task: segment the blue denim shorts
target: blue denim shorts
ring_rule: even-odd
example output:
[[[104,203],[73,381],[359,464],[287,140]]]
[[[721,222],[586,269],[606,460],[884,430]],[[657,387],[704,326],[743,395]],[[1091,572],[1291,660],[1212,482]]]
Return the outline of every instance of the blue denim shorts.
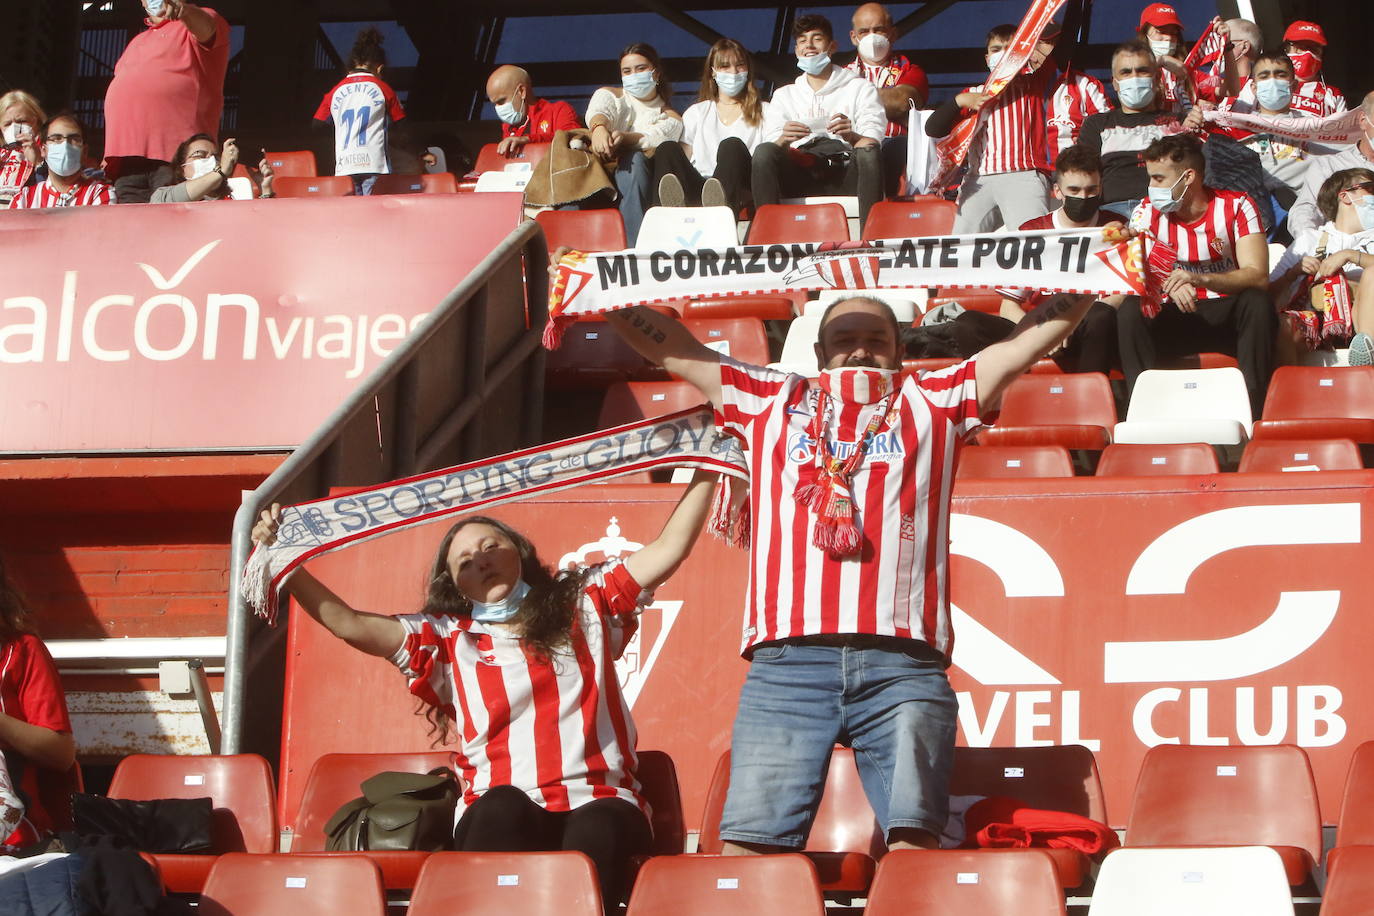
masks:
[[[893,828],[918,828],[940,835],[948,818],[948,792],[957,724],[957,699],[947,679],[943,659],[925,644],[893,639],[891,648],[807,644],[805,639],[766,644],[754,648],[750,670],[740,696],[732,740],[730,784],[719,830],[723,840],[801,848],[805,843],[820,801],[833,745],[852,746],[864,791],[886,836]]]

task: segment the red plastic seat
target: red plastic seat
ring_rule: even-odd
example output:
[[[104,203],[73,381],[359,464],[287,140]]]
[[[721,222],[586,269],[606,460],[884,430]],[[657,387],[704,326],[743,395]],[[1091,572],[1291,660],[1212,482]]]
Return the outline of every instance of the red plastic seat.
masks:
[[[674,379],[663,381],[640,381],[616,383],[607,389],[598,420],[598,428],[604,429],[651,417],[660,416],[702,404],[706,401],[700,391],[688,382]]]
[[[498,144],[489,142],[481,148],[470,175],[479,175],[484,172],[504,170],[508,164],[519,163],[527,163],[533,166],[546,156],[551,145],[550,143],[526,143],[515,157],[502,156],[497,152]]]
[[[1051,856],[1044,849],[1009,849],[997,851],[946,849],[938,850],[893,850],[879,864],[864,916],[907,916],[922,913],[957,914],[961,916],[1000,916],[1014,912],[1018,916],[1064,916],[1066,911],[1064,898]]]
[[[707,913],[728,914],[747,913],[756,916],[823,916],[824,904],[815,868],[805,856],[794,854],[752,856],[687,855],[654,857],[639,872],[628,906],[628,916],[700,916]]]
[[[1314,466],[1320,470],[1358,470],[1364,468],[1358,445],[1351,439],[1262,439],[1251,441],[1247,444],[1238,468],[1238,472],[1281,472],[1288,468],[1305,468]]]
[[[1374,847],[1374,741],[1365,741],[1355,748],[1347,774],[1338,821],[1334,847],[1327,854],[1327,874],[1336,874],[1337,863],[1345,859],[1351,850],[1361,847]]]
[[[560,346],[546,355],[546,384],[551,388],[580,389],[606,388],[618,382],[648,376],[658,370],[629,346],[616,330],[602,319],[595,317],[577,321],[566,328]]]
[[[1096,471],[1097,477],[1166,476],[1219,473],[1220,469],[1212,447],[1204,443],[1176,443],[1172,444],[1111,444],[1104,449]]]
[[[439,172],[437,173],[425,173],[419,176],[421,184],[421,193],[427,194],[450,193],[458,193],[457,177],[450,172]]]
[[[1254,424],[1253,438],[1348,438],[1360,443],[1374,443],[1374,367],[1329,367],[1287,366],[1276,369],[1269,386],[1260,421]]]
[[[748,244],[792,243],[839,241],[849,241],[849,229],[844,207],[837,203],[818,204],[770,204],[759,207],[749,227],[746,240]]]
[[[759,366],[766,365],[770,360],[767,334],[761,319],[742,317],[729,318],[721,317],[705,317],[701,318],[684,318],[681,323],[696,339],[709,347],[744,363]]]
[[[287,854],[257,855],[227,852],[216,861],[210,872],[196,912],[202,916],[265,916],[269,914],[289,914],[293,916],[384,916],[386,909],[382,878],[377,866],[364,855],[298,856]]]
[[[373,195],[396,194],[413,194],[456,193],[458,189],[456,179],[452,173],[443,172],[408,175],[395,174],[379,175],[373,187]]]
[[[1000,796],[1015,798],[1033,808],[1068,812],[1109,824],[1105,802],[1105,793],[1093,753],[1081,744],[1035,747],[956,747],[950,790],[952,795]],[[1087,856],[1073,849],[1052,848],[1044,850],[1053,858],[1062,887],[1071,888],[1084,884],[1091,864]],[[990,854],[1000,854],[1006,850],[983,850]]]
[[[1207,746],[1159,745],[1146,752],[1136,785],[1125,842],[1131,847],[1228,846],[1260,845],[1273,847],[1281,856],[1290,885],[1302,885],[1320,858],[1322,847],[1321,823],[1314,780],[1307,754],[1298,746]]]
[[[266,760],[256,754],[192,756],[133,754],[119,761],[108,791],[109,797],[138,800],[166,798],[210,798],[214,807],[210,854],[152,854],[167,889],[179,893],[199,893],[217,857],[222,853],[243,852],[260,854],[277,852],[278,837],[272,772]]]
[[[666,752],[651,750],[639,750],[637,775],[645,798],[652,810],[651,824],[654,836],[653,851],[656,855],[681,854],[685,848],[686,831],[683,807],[675,763]]]
[[[779,296],[721,296],[687,301],[684,305],[683,317],[688,318],[753,318],[761,320],[791,320],[795,315],[794,305],[790,299]]]
[[[324,825],[339,807],[362,794],[361,783],[372,775],[386,771],[423,773],[445,766],[456,769],[456,757],[451,751],[427,751],[410,753],[365,754],[325,754],[316,761],[307,778],[295,820],[291,852],[330,858],[353,854],[347,853],[324,852],[325,840]],[[376,851],[356,854],[367,856],[381,868],[385,885],[389,889],[412,888],[428,853],[415,851]]]
[[[534,217],[544,231],[548,247],[551,253],[562,246],[581,251],[620,251],[628,248],[623,220],[618,210],[612,208],[589,210],[544,210]]]
[[[422,867],[406,916],[447,916],[458,913],[468,916],[521,916],[525,914],[557,913],[561,916],[602,916],[603,911],[597,878],[592,861],[582,853],[573,851],[515,853],[439,852],[431,855]]]
[[[1070,449],[1101,449],[1111,442],[1111,430],[1116,422],[1116,409],[1107,377],[1101,373],[1043,374],[1026,374],[1013,381],[1004,394],[1001,413],[994,426],[983,429],[978,434],[978,443],[986,445],[1058,444]]]
[[[1158,368],[1182,369],[1238,368],[1239,364],[1235,357],[1225,354],[1213,352],[1206,352],[1195,354],[1187,354],[1161,361]]]
[[[1328,866],[1328,880],[1323,890],[1320,916],[1366,916],[1370,911],[1370,901],[1374,899],[1374,846],[1365,845],[1333,849],[1329,855],[1334,856],[1339,850],[1343,864],[1338,872]]]
[[[277,179],[284,178],[305,178],[318,176],[315,154],[311,150],[278,151],[266,151],[265,156]]]
[[[956,302],[966,310],[982,312],[995,315],[1000,312],[1002,297],[994,292],[984,290],[972,291],[948,290],[941,290],[927,303],[926,315],[940,306],[952,302]]]
[[[885,838],[864,793],[851,748],[836,747],[832,755],[820,804],[803,851],[815,864],[822,887],[827,891],[862,892],[871,883],[878,858],[886,852]],[[719,823],[729,785],[730,753],[726,751],[719,760],[708,791],[698,846],[700,853],[720,853],[723,844],[719,834]]]
[[[353,195],[353,182],[350,176],[318,176],[314,177],[289,177],[276,179],[272,186],[277,197],[284,198],[337,197]]]
[[[1049,478],[1074,476],[1072,459],[1067,449],[1057,445],[1000,446],[980,445],[962,449],[957,462],[956,477],[961,478],[989,479],[998,478]]]
[[[935,372],[957,364],[963,360],[953,357],[933,358],[903,359],[902,364],[903,371],[908,373],[919,372]]]
[[[957,211],[956,203],[939,197],[921,196],[909,202],[879,201],[872,205],[864,229],[864,236],[869,239],[892,239],[939,236],[949,235],[952,231]]]

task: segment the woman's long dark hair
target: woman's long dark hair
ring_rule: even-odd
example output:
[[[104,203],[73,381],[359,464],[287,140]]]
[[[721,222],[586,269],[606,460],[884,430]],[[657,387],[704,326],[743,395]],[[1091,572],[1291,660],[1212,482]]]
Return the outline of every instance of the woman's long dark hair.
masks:
[[[32,633],[33,629],[29,619],[30,611],[22,594],[10,578],[5,567],[3,556],[0,556],[0,644],[6,643],[25,633]]]
[[[665,107],[671,107],[672,86],[664,74],[659,55],[654,47],[644,42],[634,42],[627,46],[619,55],[618,61],[622,61],[627,56],[633,54],[641,56],[647,59],[653,67],[656,78],[656,90],[658,97],[662,100]]]
[[[520,557],[522,579],[530,588],[512,622],[518,630],[522,643],[538,657],[551,661],[559,651],[567,646],[586,577],[585,571],[564,571],[556,574],[544,565],[532,543],[522,534],[503,522],[487,516],[470,515],[455,523],[440,542],[430,569],[423,613],[435,615],[471,616],[472,602],[460,592],[449,570],[448,555],[453,539],[460,530],[472,524],[482,524],[495,529],[514,545]],[[453,723],[441,708],[426,705],[424,713],[436,745],[448,741]]]

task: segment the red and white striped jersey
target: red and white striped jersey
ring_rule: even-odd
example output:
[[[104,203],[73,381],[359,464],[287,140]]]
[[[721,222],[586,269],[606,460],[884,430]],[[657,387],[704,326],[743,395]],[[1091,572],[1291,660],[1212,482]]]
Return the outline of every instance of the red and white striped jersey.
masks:
[[[510,785],[523,790],[531,800],[550,811],[568,811],[599,798],[623,798],[649,813],[636,778],[636,733],[613,666],[637,628],[637,613],[650,598],[618,560],[590,569],[568,646],[552,660],[540,659],[504,626],[485,624],[466,617],[423,614],[399,615],[407,638],[391,659],[407,677],[411,694],[443,710],[457,726],[461,739],[458,757],[468,805],[493,786]]]
[[[999,95],[985,106],[989,114],[969,151],[968,161],[978,163],[977,174],[986,175],[1017,171],[1043,169],[1047,118],[1045,99],[1051,81],[1056,75],[1055,67],[1047,65],[1032,73],[1020,73],[1008,84]],[[965,90],[971,92],[985,92],[985,83]]]
[[[392,87],[366,70],[351,72],[325,95],[315,114],[315,120],[334,123],[336,160],[335,175],[389,174],[388,133],[390,124],[406,116]]]
[[[873,84],[875,88],[881,90],[903,85],[910,86],[917,90],[922,99],[927,99],[929,95],[928,79],[924,71],[918,66],[912,63],[905,55],[892,54],[886,64],[877,65],[870,64],[857,55],[845,68]],[[896,121],[889,120],[885,136],[889,137],[906,135],[907,131],[907,123],[904,119]]]
[[[1096,78],[1077,70],[1067,70],[1063,75],[1051,95],[1046,158],[1046,165],[1052,169],[1058,154],[1076,143],[1084,120],[1087,116],[1111,110],[1113,106],[1108,98],[1102,83]]]
[[[1299,84],[1292,94],[1289,108],[1296,114],[1306,114],[1323,117],[1341,113],[1347,111],[1347,102],[1342,93],[1334,87],[1329,86],[1320,78]],[[1247,79],[1234,100],[1228,100],[1228,108],[1244,111],[1259,111],[1253,79]]]
[[[24,188],[12,199],[9,205],[10,209],[27,209],[84,206],[106,205],[115,203],[113,186],[107,183],[80,178],[67,192],[60,191],[52,186],[48,180]]]
[[[1240,239],[1264,231],[1259,215],[1249,196],[1241,192],[1208,189],[1212,195],[1207,209],[1201,217],[1190,223],[1177,222],[1172,215],[1159,213],[1146,199],[1132,214],[1130,226],[1138,231],[1146,231],[1159,241],[1177,251],[1177,267],[1194,272],[1212,274],[1229,272],[1237,269],[1236,248]],[[1198,286],[1196,292],[1199,298],[1222,298],[1224,294]]]
[[[5,204],[25,187],[33,175],[35,167],[18,147],[12,148],[0,146],[0,205]]]
[[[1188,93],[1186,85],[1170,70],[1160,67],[1159,71],[1162,93],[1166,103],[1162,108],[1171,111],[1183,114],[1192,108],[1194,103]]]
[[[716,425],[744,441],[749,459],[751,527],[750,580],[744,618],[742,651],[774,639],[825,634],[871,634],[923,640],[948,657],[953,645],[948,589],[949,511],[957,450],[966,436],[980,425],[975,375],[976,358],[938,372],[904,376],[896,393],[896,409],[873,433],[851,482],[857,524],[862,538],[859,555],[837,559],[813,544],[813,511],[795,500],[797,490],[816,481],[815,450],[810,433],[820,393],[801,376],[747,365],[723,356],[721,360],[722,401],[716,412]],[[839,404],[831,416],[830,439],[835,458],[851,455],[858,433],[866,429],[876,410],[888,410],[888,398],[871,405]]]

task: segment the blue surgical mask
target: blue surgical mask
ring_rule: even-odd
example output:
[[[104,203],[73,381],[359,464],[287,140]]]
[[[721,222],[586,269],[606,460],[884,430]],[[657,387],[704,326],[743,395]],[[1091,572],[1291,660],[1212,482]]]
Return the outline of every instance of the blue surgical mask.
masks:
[[[830,56],[824,52],[816,55],[808,57],[797,57],[797,66],[805,73],[811,76],[818,76],[828,68],[831,62]]]
[[[46,144],[45,158],[49,171],[64,178],[73,176],[80,170],[82,149],[78,146],[69,142],[51,143]]]
[[[1366,195],[1354,201],[1354,206],[1361,225],[1364,231],[1374,230],[1374,195]]]
[[[1118,98],[1122,106],[1137,110],[1141,110],[1147,107],[1153,101],[1155,94],[1154,81],[1148,77],[1131,77],[1118,80],[1117,89]]]
[[[655,72],[651,70],[645,70],[622,76],[622,85],[625,91],[637,99],[645,99],[652,95],[656,88],[656,81]]]
[[[1288,108],[1292,96],[1291,81],[1284,79],[1271,78],[1256,81],[1255,86],[1257,100],[1264,109],[1275,111],[1280,111]]]
[[[729,97],[735,97],[743,92],[749,81],[749,73],[737,73],[713,70],[713,77],[720,91]]]
[[[149,0],[146,4],[146,9],[150,17],[157,17],[161,15],[164,5],[164,0]]]
[[[530,586],[522,579],[518,579],[507,595],[500,601],[488,603],[472,601],[472,620],[487,623],[502,623],[508,621],[518,613],[522,602],[530,590]]]
[[[511,102],[508,101],[494,106],[498,118],[505,123],[514,126],[521,124],[525,120],[526,114],[523,110],[517,109]]]
[[[1181,194],[1178,198],[1174,198],[1174,191],[1183,180],[1182,174],[1177,181],[1169,188],[1162,188],[1152,186],[1148,188],[1148,197],[1154,209],[1161,213],[1169,213],[1178,209],[1182,204]]]

